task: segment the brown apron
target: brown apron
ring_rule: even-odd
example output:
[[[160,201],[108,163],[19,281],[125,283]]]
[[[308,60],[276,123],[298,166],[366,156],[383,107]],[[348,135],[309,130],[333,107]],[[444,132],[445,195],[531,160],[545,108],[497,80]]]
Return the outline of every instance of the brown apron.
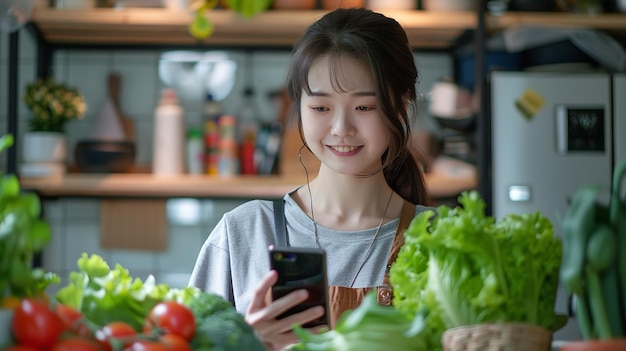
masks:
[[[376,287],[366,288],[353,288],[341,286],[328,286],[328,295],[330,314],[329,316],[330,328],[334,328],[338,318],[347,310],[354,309],[359,306],[366,294],[373,289],[377,289],[377,299],[379,304],[386,305],[391,305],[393,294],[392,287],[389,278],[389,270],[396,258],[400,249],[404,242],[404,232],[408,227],[415,214],[415,205],[407,201],[404,201],[398,225],[390,253],[387,262],[385,273],[382,284]],[[277,231],[284,231],[285,226],[284,219],[284,204],[282,199],[274,202],[274,211]],[[277,245],[289,245],[285,240],[285,236],[281,238],[281,233],[276,233]]]

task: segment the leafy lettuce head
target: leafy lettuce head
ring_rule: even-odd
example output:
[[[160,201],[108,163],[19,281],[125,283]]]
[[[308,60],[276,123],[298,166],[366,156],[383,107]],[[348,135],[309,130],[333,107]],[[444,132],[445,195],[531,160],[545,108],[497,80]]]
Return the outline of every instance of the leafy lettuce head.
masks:
[[[405,242],[390,272],[391,283],[394,287],[394,305],[404,313],[415,314],[423,308],[429,309],[428,324],[436,335],[449,328],[483,323],[502,322],[525,322],[556,331],[564,325],[565,318],[554,313],[562,248],[560,240],[554,236],[553,227],[549,220],[539,213],[508,215],[498,222],[492,217],[485,215],[485,204],[476,191],[463,193],[459,198],[460,206],[453,208],[445,206],[418,214],[405,233]]]

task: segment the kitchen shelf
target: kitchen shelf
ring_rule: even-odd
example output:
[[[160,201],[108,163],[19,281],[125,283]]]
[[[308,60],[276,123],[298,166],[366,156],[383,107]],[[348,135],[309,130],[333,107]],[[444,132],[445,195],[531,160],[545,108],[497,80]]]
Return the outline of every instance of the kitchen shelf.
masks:
[[[153,8],[147,9],[132,8],[120,9],[98,8],[87,10],[57,10],[56,9],[35,9],[31,21],[40,31],[45,41],[51,44],[83,44],[188,45],[292,46],[307,26],[327,12],[320,10],[277,10],[265,11],[250,19],[245,19],[235,12],[227,10],[214,10],[207,12],[207,17],[215,26],[214,33],[208,38],[201,41],[194,38],[188,33],[188,26],[192,21],[194,15],[190,12]],[[435,12],[415,11],[393,11],[386,14],[397,19],[406,29],[411,46],[440,48],[451,46],[465,30],[472,28],[476,25],[475,13],[471,12],[453,13],[433,13]]]
[[[36,192],[43,197],[113,197],[136,198],[140,197],[167,198],[182,197],[205,198],[279,198],[296,187],[306,183],[306,177],[299,175],[246,176],[225,177],[197,175],[183,175],[171,177],[156,177],[150,174],[141,173],[121,174],[89,174],[69,173],[62,177],[54,178],[33,178],[21,177],[20,182],[23,189]],[[449,157],[440,157],[433,165],[432,171],[424,176],[430,194],[434,199],[455,197],[463,190],[475,189],[477,185],[476,167],[472,165]]]
[[[36,190],[41,197],[155,197],[160,198],[183,197],[212,198],[272,198],[279,197],[301,184],[302,180],[296,177],[270,176],[265,177],[255,176],[240,176],[228,177],[193,175],[184,175],[168,177],[157,177],[150,174],[135,174],[67,174],[63,177],[53,178],[20,178],[22,188],[26,190]]]
[[[153,8],[128,8],[124,9],[98,8],[86,10],[58,10],[50,8],[36,8],[30,21],[41,33],[45,42],[54,45],[173,45],[188,46],[199,45],[256,46],[291,46],[299,37],[308,25],[327,12],[323,10],[271,10],[263,12],[248,20],[230,10],[214,10],[207,12],[207,17],[215,26],[214,33],[206,40],[197,40],[188,33],[188,26],[193,20],[192,12]],[[463,33],[476,29],[477,24],[476,14],[471,11],[447,12],[412,10],[408,11],[384,11],[386,15],[395,18],[406,30],[411,47],[440,49],[453,48]],[[492,32],[519,25],[534,25],[564,27],[579,27],[594,28],[618,33],[626,31],[626,14],[600,14],[594,15],[571,13],[507,12],[499,16],[486,15],[487,30]]]
[[[51,62],[51,54],[55,49],[65,47],[109,47],[124,48],[147,47],[189,47],[222,46],[259,48],[266,47],[289,48],[295,43],[308,25],[327,12],[323,10],[269,10],[247,20],[229,10],[212,10],[205,15],[215,25],[214,33],[205,40],[197,40],[188,33],[188,25],[192,22],[193,13],[163,9],[132,8],[120,9],[60,10],[40,7],[35,9],[29,25],[37,32],[42,56],[38,62],[38,75],[46,74]],[[43,196],[158,197],[276,197],[303,183],[304,179],[288,177],[236,177],[228,179],[188,176],[166,180],[154,178],[150,175],[130,174],[102,175],[69,174],[60,180],[21,179],[23,187],[37,192]],[[623,39],[626,35],[626,14],[595,14],[520,12],[507,12],[497,16],[470,11],[460,12],[440,12],[417,10],[403,11],[384,11],[386,15],[396,19],[406,30],[412,49],[450,50],[467,41],[467,33],[476,32],[481,39],[476,46],[481,50],[482,41],[486,36],[514,26],[525,25],[550,26],[564,28],[578,27],[600,29]],[[453,197],[461,191],[478,187],[489,203],[489,149],[480,151],[477,169],[469,176],[456,176],[448,174],[431,174],[426,176],[427,186],[433,198]],[[477,59],[476,67],[482,66]]]

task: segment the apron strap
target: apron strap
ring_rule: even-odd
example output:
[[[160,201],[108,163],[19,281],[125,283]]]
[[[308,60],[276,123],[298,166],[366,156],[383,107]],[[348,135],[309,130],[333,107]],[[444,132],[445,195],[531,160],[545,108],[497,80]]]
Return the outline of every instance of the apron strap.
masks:
[[[284,199],[273,199],[274,219],[275,228],[274,235],[275,243],[277,247],[288,247],[289,245],[286,228],[286,223],[284,213]]]
[[[389,276],[389,272],[392,265],[396,259],[400,249],[404,243],[404,233],[410,224],[415,215],[416,208],[415,205],[405,200],[401,212],[398,225],[385,271],[382,285],[377,287],[377,300],[380,305],[392,305],[393,292]]]
[[[396,259],[400,249],[404,243],[404,232],[409,226],[412,220],[415,216],[416,206],[413,204],[405,200],[402,208],[398,226],[396,232],[391,251],[388,260],[387,266],[390,267],[394,263]]]

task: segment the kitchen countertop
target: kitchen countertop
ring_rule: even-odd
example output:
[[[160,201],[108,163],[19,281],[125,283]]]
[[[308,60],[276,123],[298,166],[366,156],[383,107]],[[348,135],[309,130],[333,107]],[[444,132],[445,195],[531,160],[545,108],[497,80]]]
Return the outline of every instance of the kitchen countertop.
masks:
[[[35,191],[43,197],[123,197],[127,198],[138,197],[164,198],[181,197],[210,198],[278,198],[298,186],[305,183],[306,179],[299,175],[245,176],[222,177],[218,176],[186,175],[167,177],[159,177],[145,173],[117,174],[101,174],[69,173],[62,177],[54,178],[30,178],[22,177],[20,180],[22,188],[26,190]],[[475,189],[477,185],[477,174],[475,166],[452,158],[441,156],[434,162],[431,172],[425,175],[426,184],[432,198],[447,198],[454,197],[464,190]]]

